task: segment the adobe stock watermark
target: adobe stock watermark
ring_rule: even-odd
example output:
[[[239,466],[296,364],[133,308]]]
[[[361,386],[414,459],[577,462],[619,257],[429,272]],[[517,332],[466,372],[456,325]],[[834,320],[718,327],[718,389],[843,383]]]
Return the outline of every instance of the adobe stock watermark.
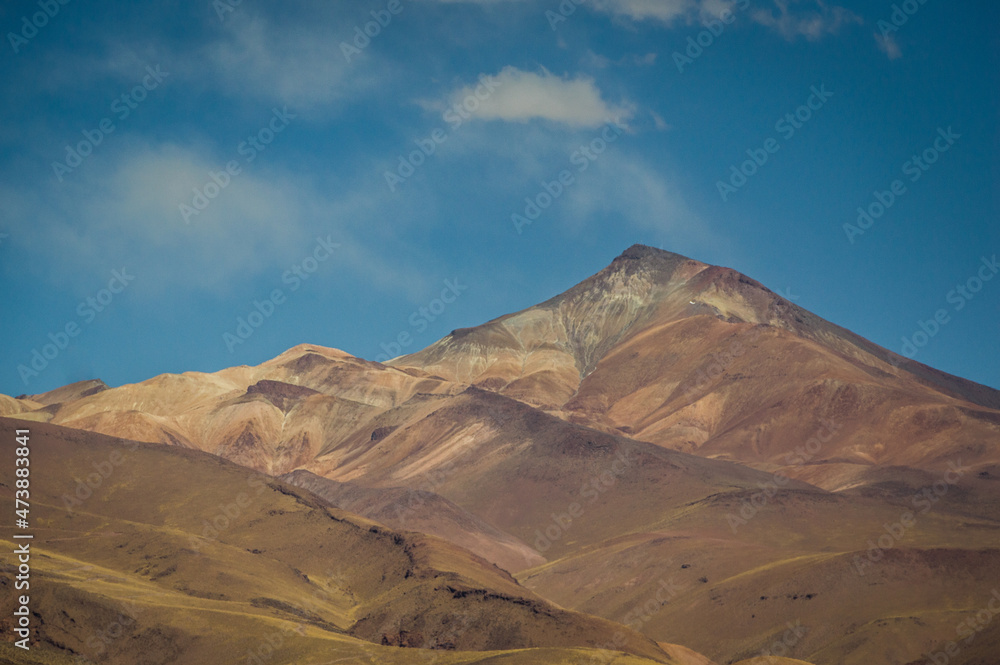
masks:
[[[625,475],[637,460],[637,454],[634,447],[620,446],[612,462],[605,471],[587,480],[579,491],[579,501],[574,501],[568,505],[564,513],[551,513],[551,522],[543,529],[536,529],[534,547],[538,552],[543,554],[562,538],[575,522],[584,516],[587,506],[593,504],[612,488],[616,486],[620,478]]]
[[[244,491],[237,494],[231,502],[218,504],[216,513],[210,519],[203,519],[199,536],[193,534],[189,535],[189,548],[199,554],[205,543],[217,541],[221,534],[230,528],[241,515],[249,514],[254,500],[267,490],[267,486],[260,478],[252,477],[247,479],[247,487],[256,490],[251,493]]]
[[[685,588],[675,582],[673,576],[668,580],[659,579],[657,589],[650,598],[625,614],[619,623],[637,632],[641,632],[642,627],[650,621],[661,611],[663,606],[672,601]],[[618,628],[609,641],[594,647],[612,652],[620,651],[627,643],[626,634]],[[608,665],[617,660],[620,654],[610,653],[606,655],[591,654],[586,662],[592,665]],[[663,565],[671,565],[669,559]]]
[[[297,114],[289,112],[288,107],[284,106],[281,111],[273,107],[271,118],[255,133],[249,136],[235,147],[237,154],[243,158],[242,166],[239,159],[228,160],[224,169],[217,172],[209,171],[209,180],[200,187],[194,187],[190,204],[184,203],[179,204],[179,210],[184,223],[189,224],[192,217],[197,217],[229,186],[234,178],[242,173],[243,165],[249,165],[272,144],[276,137],[287,128],[292,119],[297,118]]]
[[[73,660],[74,665],[97,665],[97,661],[93,660],[100,658],[105,655],[111,645],[127,635],[136,626],[136,622],[143,610],[130,598],[123,604],[123,608],[117,617],[103,627],[103,629],[92,632],[85,642],[86,647],[90,650],[88,654],[78,653]]]
[[[135,278],[124,266],[121,270],[113,270],[107,287],[98,291],[79,303],[76,313],[82,321],[71,320],[55,332],[46,335],[50,342],[31,350],[31,359],[26,363],[20,364],[17,369],[24,385],[44,371],[59,355],[69,347],[71,340],[77,336],[114,302],[116,296],[121,294]]]
[[[873,193],[874,201],[857,209],[858,217],[855,224],[845,223],[843,229],[849,242],[854,245],[856,236],[862,235],[868,230],[893,207],[897,200],[909,191],[903,179],[895,179],[886,191],[877,190]],[[918,154],[915,154],[901,166],[902,173],[911,183],[915,183],[940,160],[941,155],[949,151],[961,137],[950,126],[946,129],[938,127],[937,134],[931,145]]]
[[[668,580],[659,579],[656,591],[645,601],[625,614],[620,623],[633,630],[638,632],[661,611],[663,607],[679,595],[683,590],[685,586],[675,582],[672,575]],[[669,560],[663,565],[670,565]]]
[[[975,614],[959,623],[956,627],[956,639],[962,641],[965,646],[970,646],[978,635],[990,625],[995,617],[1000,613],[1000,589],[994,588],[986,605]],[[957,658],[963,646],[955,641],[949,641],[942,647],[942,651],[926,653],[927,665],[949,665],[953,659]]]
[[[351,63],[352,59],[360,54],[370,45],[372,40],[379,36],[393,21],[395,17],[402,13],[405,8],[402,0],[389,0],[384,9],[370,11],[370,13],[374,20],[365,22],[363,26],[355,25],[352,43],[341,41],[340,47],[347,63]]]
[[[717,189],[724,202],[743,187],[780,149],[781,145],[776,138],[771,137],[765,140],[761,148],[753,148],[745,150],[749,158],[738,166],[734,164],[730,168],[729,181],[717,180]],[[773,128],[785,141],[791,140],[798,130],[802,129],[813,117],[815,113],[822,109],[834,94],[826,89],[825,83],[818,87],[811,85],[810,94],[805,103],[778,119]]]
[[[222,336],[222,340],[231,354],[235,351],[236,346],[244,344],[275,312],[278,307],[288,301],[284,289],[276,288],[262,301],[252,300],[252,310],[245,316],[237,317],[236,322],[235,334],[227,331]],[[289,292],[296,292],[319,268],[320,264],[328,260],[341,245],[332,241],[332,236],[328,235],[327,238],[317,237],[315,245],[311,253],[282,273],[281,282],[289,287]]]
[[[466,448],[451,459],[432,470],[421,475],[421,482],[415,487],[409,489],[392,507],[392,512],[399,525],[394,528],[405,528],[411,517],[420,509],[424,508],[427,502],[425,498],[427,494],[436,494],[446,481],[458,472],[460,462],[465,462],[472,449]]]
[[[683,393],[688,404],[694,403],[696,394],[702,390],[711,383],[722,377],[735,360],[744,355],[749,349],[749,345],[757,341],[762,333],[761,329],[756,327],[748,332],[746,336],[736,335],[729,343],[725,349],[719,352],[710,352],[709,357],[713,361],[709,365],[702,367],[688,384]]]
[[[733,533],[737,533],[738,527],[748,524],[769,502],[784,487],[790,482],[790,478],[783,472],[779,471],[772,474],[772,479],[764,483],[758,481],[757,485],[760,490],[741,502],[739,514],[727,513],[726,519]],[[785,460],[789,467],[801,467],[817,457],[824,444],[829,442],[840,428],[841,424],[833,420],[821,418],[822,426],[801,446],[796,447],[795,451],[786,455]]]
[[[384,177],[391,192],[395,192],[398,186],[404,183],[424,164],[428,158],[437,153],[438,146],[446,142],[449,137],[449,132],[439,126],[431,131],[426,138],[413,140],[418,149],[406,155],[399,155],[395,172],[388,170],[384,171]],[[442,114],[442,119],[449,127],[452,134],[468,121],[484,102],[488,101],[502,82],[489,75],[482,74],[479,79],[479,85],[461,101],[455,103]]]
[[[735,334],[724,350],[720,352],[713,352],[709,354],[713,362],[706,366],[700,367],[697,374],[685,385],[684,394],[688,404],[693,403],[697,393],[724,375],[726,370],[737,359],[743,356],[749,349],[750,345],[757,341],[763,333],[763,328],[755,326],[743,334]],[[799,296],[793,294],[787,286],[784,293],[774,292],[783,299],[775,302],[773,306],[774,313],[778,316],[784,316],[791,310],[792,302],[798,300]],[[697,305],[697,301],[691,301],[691,305]]]
[[[65,158],[61,161],[53,161],[52,166],[55,176],[60,182],[87,159],[107,136],[113,133],[117,128],[113,117],[105,117],[98,122],[96,128],[82,130],[83,139],[74,146],[66,144],[65,149]],[[119,122],[126,120],[148,96],[148,94],[159,87],[170,73],[161,71],[160,65],[146,67],[146,74],[137,85],[113,100],[110,105],[111,112]]]
[[[294,636],[303,637],[306,633],[304,624],[299,623],[294,625],[284,625],[279,629],[260,638],[260,642],[256,648],[248,650],[244,661],[245,665],[266,665],[285,644],[285,640]]]
[[[876,24],[884,44],[897,32],[918,12],[922,5],[926,4],[928,0],[905,0],[900,4],[892,4],[892,11],[888,20],[884,19],[880,19]]]
[[[21,20],[21,28],[18,33],[8,32],[7,37],[15,55],[19,54],[21,48],[29,43],[31,39],[37,36],[42,28],[48,25],[49,21],[57,16],[61,12],[61,7],[67,5],[72,0],[38,0],[37,4],[41,10],[30,15],[30,20],[28,15],[23,16]]]
[[[561,0],[557,8],[559,11],[547,10],[545,16],[552,30],[556,31],[561,23],[565,22],[571,16],[576,12],[578,7],[586,2],[586,0]]]
[[[900,514],[896,522],[883,524],[883,532],[875,539],[868,539],[868,548],[864,554],[855,554],[853,561],[856,573],[862,577],[866,574],[865,569],[882,560],[886,551],[896,547],[905,534],[917,525],[916,511],[925,516],[971,468],[962,466],[960,459],[948,462],[948,469],[941,478],[932,485],[921,489],[912,496],[911,500],[914,510],[907,510]]]
[[[224,22],[227,15],[235,12],[237,7],[241,6],[244,0],[213,0],[212,7],[215,11],[221,23]]]
[[[794,648],[808,632],[808,629],[802,625],[800,619],[793,622],[786,622],[787,629],[770,644],[771,645],[763,650],[753,659],[756,663],[758,658],[762,660],[761,665],[767,665],[778,662],[779,659],[791,658],[791,654]]]
[[[945,298],[955,313],[960,312],[982,291],[985,285],[995,277],[1000,270],[996,253],[991,258],[981,257],[981,264],[975,274],[948,292]],[[900,355],[913,360],[921,349],[926,347],[952,319],[948,309],[941,308],[935,311],[934,316],[926,320],[919,320],[917,324],[919,329],[903,337]],[[898,361],[889,363],[898,366]]]
[[[543,212],[552,206],[576,181],[576,175],[569,169],[563,169],[550,181],[543,180],[537,193],[533,196],[526,197],[523,214],[511,213],[511,220],[518,235],[523,234],[523,227],[532,224],[540,218]],[[607,150],[609,146],[617,141],[626,128],[617,120],[613,123],[608,123],[598,136],[594,137],[588,144],[582,145],[569,156],[569,162],[575,169],[577,174],[582,174]]]
[[[410,315],[407,320],[410,327],[418,333],[422,333],[438,318],[446,311],[447,306],[454,303],[469,286],[461,284],[457,279],[444,279],[444,286],[439,297],[432,300],[425,306],[419,308]],[[385,352],[374,359],[378,362],[386,362],[403,354],[403,350],[413,344],[414,338],[409,330],[403,330],[389,343],[382,342],[379,346]]]
[[[727,8],[721,11],[718,17],[703,22],[704,29],[695,35],[687,37],[687,45],[684,52],[675,51],[672,56],[679,72],[683,73],[685,67],[691,65],[702,56],[706,49],[712,46],[717,38],[723,34],[727,25],[733,24],[737,17],[731,9]],[[745,11],[750,5],[749,0],[736,0],[734,5],[738,11]]]
[[[76,484],[71,494],[63,494],[61,498],[67,512],[72,514],[75,509],[82,506],[126,461],[126,456],[118,450],[114,450],[102,461],[92,463],[93,472],[83,478],[73,477]],[[134,452],[139,446],[138,442],[133,441],[128,448],[128,452]]]

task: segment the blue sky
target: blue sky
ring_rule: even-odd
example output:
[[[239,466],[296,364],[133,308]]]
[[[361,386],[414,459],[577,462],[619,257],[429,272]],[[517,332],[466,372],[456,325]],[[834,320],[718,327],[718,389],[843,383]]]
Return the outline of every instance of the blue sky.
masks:
[[[822,316],[898,352],[917,334],[917,360],[1000,389],[1000,279],[976,284],[983,262],[1000,252],[998,225],[998,7],[993,2],[820,2],[816,0],[585,0],[579,4],[554,0],[375,0],[371,2],[104,2],[5,2],[0,9],[0,274],[3,280],[1,392],[17,396],[96,376],[115,386],[160,374],[258,363],[302,342],[333,346],[373,360],[402,335],[409,353],[452,331],[543,301],[597,271],[636,241],[738,269]],[[526,213],[526,197],[547,204],[544,182],[556,196],[529,225],[511,220]],[[860,233],[845,229],[864,207],[876,213],[887,208]],[[921,332],[939,311],[946,310],[932,337]]]

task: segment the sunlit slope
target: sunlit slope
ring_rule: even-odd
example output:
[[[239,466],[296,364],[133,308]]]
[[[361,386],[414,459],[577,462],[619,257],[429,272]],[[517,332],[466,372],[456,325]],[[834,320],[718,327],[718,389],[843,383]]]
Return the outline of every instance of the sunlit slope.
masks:
[[[139,652],[142,634],[158,636],[164,654],[183,662],[236,662],[243,648],[271,629],[300,625],[310,639],[346,645],[368,642],[412,647],[437,645],[454,651],[609,646],[665,661],[667,657],[652,641],[606,621],[557,609],[518,585],[512,578],[479,558],[440,541],[400,535],[366,520],[323,506],[315,496],[197,451],[127,442],[46,425],[28,424],[31,428],[33,553],[39,578],[33,587],[38,639],[67,653],[86,653],[88,639],[129,601],[137,604],[134,639],[114,641],[122,660],[94,659],[100,662],[127,662]],[[88,468],[105,476],[88,497],[75,481]],[[2,420],[0,437],[12,442],[14,427],[26,422]],[[289,639],[289,647],[310,653],[321,645]],[[10,506],[12,477],[5,473],[2,490]],[[63,496],[75,496],[69,511]],[[11,585],[11,572],[4,573],[4,584]]]
[[[32,412],[30,402],[0,404],[0,408],[25,418],[141,441],[162,443],[207,451],[256,470],[280,475],[312,460],[324,447],[339,440],[385,410],[403,403],[418,393],[446,393],[458,390],[445,381],[426,377],[418,370],[404,371],[361,360],[338,350],[304,344],[256,367],[235,367],[211,374],[193,372],[163,375],[139,383],[101,390],[87,381],[33,397],[38,407]]]
[[[401,427],[407,420],[388,413],[427,396],[455,395],[471,385],[539,407],[566,420],[705,457],[727,459],[785,473],[833,491],[881,480],[880,467],[903,466],[940,472],[955,458],[980,470],[999,469],[1000,392],[909,361],[811,313],[738,272],[648,247],[634,246],[590,278],[543,303],[472,328],[458,330],[421,351],[383,365],[320,346],[302,344],[257,367],[235,367],[211,374],[166,375],[109,390],[99,382],[83,382],[0,406],[8,415],[23,410],[22,417],[134,439],[202,449],[266,473],[280,474],[304,467],[354,438],[377,436],[390,419]]]
[[[940,470],[956,456],[971,464],[994,465],[1000,455],[1000,392],[902,358],[793,304],[746,275],[652,248],[635,245],[594,276],[544,303],[472,328],[457,330],[422,351],[390,361],[392,366],[424,370],[456,382],[476,385],[559,413],[562,417],[678,450],[761,465],[781,465],[797,476],[803,467],[787,462],[808,439],[822,436],[822,445],[810,451],[810,463],[835,462],[840,466],[810,469],[810,482],[834,489],[848,485],[873,465],[901,465]]]
[[[431,481],[436,493],[536,548],[549,562],[517,575],[525,585],[561,605],[629,624],[657,641],[681,643],[722,662],[759,653],[790,620],[823,627],[797,643],[802,655],[821,663],[863,662],[889,641],[895,657],[915,657],[913,649],[923,641],[948,638],[955,613],[975,608],[976,594],[999,565],[1000,508],[993,498],[995,481],[967,468],[943,485],[944,496],[914,504],[915,488],[933,488],[945,475],[904,471],[896,481],[856,491],[835,493],[786,480],[733,463],[687,455],[573,424],[493,392],[471,389],[458,396],[421,399],[420,407],[387,412],[384,437],[355,437],[316,460],[314,472],[378,488],[421,487]],[[916,514],[915,525],[891,540],[884,566],[895,574],[875,584],[877,565],[854,573],[855,563],[907,510]],[[909,565],[920,569],[921,592],[913,593]],[[768,603],[759,598],[774,587],[782,587]],[[715,627],[730,626],[723,640]]]
[[[341,483],[320,477],[303,469],[280,477],[284,481],[308,490],[339,508],[371,519],[398,530],[415,531],[436,536],[458,545],[511,572],[515,572],[543,563],[544,559],[537,551],[437,494],[422,489],[388,488],[369,488],[350,483]]]
[[[310,465],[311,472],[340,481],[355,481],[370,487],[422,487],[430,482],[435,492],[542,552],[546,558],[656,523],[669,511],[721,492],[753,489],[771,479],[771,475],[729,462],[704,459],[572,424],[501,395],[472,388],[458,396],[429,401],[423,417],[409,421],[376,441],[363,437],[351,438]],[[806,484],[790,481],[790,487],[809,488]],[[548,542],[538,538],[549,530]]]
[[[636,628],[661,641],[680,642],[723,663],[750,657],[766,649],[793,624],[801,624],[804,633],[786,653],[811,662],[828,665],[880,662],[916,662],[923,650],[956,639],[956,624],[973,617],[990,603],[992,590],[1000,588],[1000,522],[975,515],[968,503],[976,494],[957,488],[924,514],[908,502],[891,502],[810,492],[787,492],[768,499],[745,523],[734,521],[748,497],[735,493],[717,496],[667,513],[657,529],[627,535],[583,548],[518,576],[525,585],[567,607],[599,614]],[[976,638],[976,644],[1000,649],[1000,624],[992,624]],[[976,663],[971,647],[956,663]],[[902,528],[900,518],[912,510],[915,522]]]

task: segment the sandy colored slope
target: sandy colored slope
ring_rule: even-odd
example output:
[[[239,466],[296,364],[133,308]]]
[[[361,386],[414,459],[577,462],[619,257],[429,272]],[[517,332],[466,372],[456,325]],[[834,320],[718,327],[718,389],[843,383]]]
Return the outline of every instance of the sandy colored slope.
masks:
[[[930,469],[945,469],[949,460],[961,458],[965,464],[987,464],[997,460],[1000,412],[963,402],[915,384],[906,385],[880,380],[843,358],[832,356],[817,344],[780,329],[730,323],[711,317],[700,316],[660,326],[618,347],[582,384],[578,394],[567,407],[577,418],[597,419],[634,437],[702,455],[778,467],[797,475],[803,463],[835,462],[850,466],[861,476],[870,466],[891,464]],[[739,344],[742,351],[725,364],[725,372],[715,380],[709,379],[714,354]],[[813,472],[811,482],[832,488],[844,478],[827,479]],[[809,441],[808,455],[800,452]]]
[[[382,487],[421,486],[432,478],[436,492],[537,548],[550,562],[517,576],[529,587],[563,605],[633,625],[637,609],[656,604],[635,627],[656,640],[684,644],[721,662],[750,656],[763,649],[773,633],[795,619],[832,627],[801,642],[798,656],[824,663],[866,663],[873,647],[901,635],[895,656],[915,657],[914,646],[949,634],[950,608],[973,608],[974,594],[1000,563],[996,555],[1000,525],[994,482],[968,470],[898,544],[915,556],[898,564],[902,572],[914,562],[937,561],[926,574],[927,590],[943,586],[950,591],[912,595],[905,574],[881,585],[852,585],[837,576],[850,574],[853,558],[912,506],[913,493],[940,480],[940,475],[913,471],[876,491],[839,494],[789,483],[733,533],[729,517],[740,513],[774,477],[736,464],[677,453],[572,424],[500,395],[472,388],[461,395],[422,400],[419,410],[400,409],[413,417],[375,441],[358,436],[329,454],[337,460],[327,466],[323,456],[313,465],[316,472]],[[788,600],[770,604],[768,613],[754,610],[762,590],[775,586],[778,578],[789,584]],[[657,596],[661,582],[682,586],[664,607]],[[582,493],[603,475],[612,482],[601,492]],[[616,475],[613,464],[623,450],[631,461]],[[727,640],[720,640],[717,627],[731,625]],[[803,600],[812,593],[826,598],[822,603]],[[579,515],[569,514],[573,503],[579,504]],[[894,618],[920,615],[908,623]],[[849,630],[854,639],[841,640]]]
[[[44,394],[45,407],[21,417],[136,440],[200,449],[267,473],[283,474],[309,462],[327,445],[340,439],[380,413],[422,393],[434,394],[452,392],[458,389],[440,379],[429,378],[414,370],[404,371],[361,360],[340,351],[305,344],[259,366],[230,368],[213,374],[191,372],[179,375],[164,375],[139,383],[103,390],[80,384]]]
[[[0,395],[0,416],[11,416],[40,409],[44,406],[38,402],[34,402],[28,399],[17,399],[4,395]]]
[[[340,483],[300,470],[280,477],[286,482],[309,490],[335,507],[363,516],[398,530],[415,531],[439,537],[474,553],[512,573],[535,566],[545,561],[544,557],[530,547],[435,493],[417,489],[389,488],[372,489],[349,483]]]
[[[876,563],[865,559],[869,543],[884,535],[883,525],[896,523],[907,506],[806,492],[775,497],[734,534],[726,517],[740,510],[741,497],[717,496],[665,518],[659,530],[632,534],[578,551],[519,576],[526,585],[563,605],[601,614],[636,628],[657,639],[683,643],[722,663],[749,657],[769,648],[791,623],[800,622],[806,632],[786,653],[813,663],[915,662],[923,650],[955,638],[955,625],[988,604],[991,589],[1000,585],[1000,524],[997,520],[971,517],[967,503],[957,489],[926,514],[918,513],[915,527],[905,530]],[[979,636],[979,644],[1000,647],[1000,623]],[[977,662],[968,655],[954,662]],[[859,575],[856,556],[863,562]]]
[[[52,577],[36,600],[42,642],[79,652],[126,595],[140,595],[151,610],[135,630],[159,632],[165,652],[196,654],[217,621],[231,622],[215,650],[234,644],[260,634],[260,624],[301,623],[314,634],[330,633],[345,642],[351,636],[370,642],[413,647],[440,644],[456,650],[585,647],[618,642],[621,649],[667,661],[654,642],[602,620],[557,609],[518,585],[514,580],[486,562],[441,541],[406,538],[360,518],[324,507],[314,496],[199,452],[124,442],[47,425],[29,424],[32,434],[32,516],[39,573]],[[63,496],[74,491],[79,470],[108,461],[112,468],[97,489],[70,512],[65,509]],[[0,437],[11,442],[15,422],[0,420]],[[5,473],[2,490],[10,508],[12,477]],[[123,647],[122,663],[133,652]]]
[[[800,660],[773,656],[763,656],[740,661],[733,665],[810,665],[810,664]]]
[[[457,397],[440,398],[426,405],[426,415],[376,441],[354,438],[310,465],[310,471],[335,480],[351,480],[373,487],[422,487],[432,480],[434,491],[541,551],[546,556],[612,537],[658,520],[664,511],[729,489],[752,489],[771,476],[739,465],[684,454],[571,424],[501,395],[472,388]],[[587,515],[569,530],[553,525],[553,515],[569,515],[572,505],[579,504],[575,512]],[[538,546],[538,533],[551,527],[567,533]]]
[[[72,383],[41,394],[22,396],[22,398],[47,406],[73,401],[107,390],[108,386],[102,381],[97,379],[91,379]]]

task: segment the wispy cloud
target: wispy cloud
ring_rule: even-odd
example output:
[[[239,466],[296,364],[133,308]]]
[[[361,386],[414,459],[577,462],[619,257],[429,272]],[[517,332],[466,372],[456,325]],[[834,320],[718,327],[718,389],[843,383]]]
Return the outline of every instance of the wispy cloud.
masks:
[[[774,0],[775,10],[760,9],[753,12],[752,17],[755,22],[772,29],[791,42],[800,37],[812,41],[818,40],[826,35],[835,34],[845,25],[863,23],[861,18],[849,10],[838,6],[829,6],[822,0]]]
[[[348,76],[352,66],[346,62],[336,41],[318,31],[299,24],[286,29],[259,15],[245,16],[241,14],[227,21],[218,39],[204,47],[204,65],[197,70],[210,75],[226,92],[243,97],[265,98],[304,109],[337,101],[348,96],[357,82]]]
[[[290,257],[302,232],[298,221],[307,205],[300,188],[291,180],[271,173],[267,178],[247,171],[235,177],[190,226],[184,224],[178,205],[191,202],[193,187],[203,187],[211,171],[219,171],[221,166],[197,151],[169,144],[154,146],[134,141],[118,160],[91,165],[70,182],[9,193],[26,210],[33,211],[20,220],[26,241],[61,259],[56,264],[69,275],[83,267],[123,262],[142,267],[149,281],[165,289],[180,287],[224,291],[239,272],[260,264],[257,256],[268,256],[269,261]]]
[[[211,174],[223,172],[225,164],[200,147],[133,142],[115,159],[93,164],[66,183],[16,189],[4,185],[0,192],[10,209],[18,210],[18,242],[24,249],[57,258],[50,276],[55,283],[72,284],[73,275],[100,267],[125,263],[143,274],[144,289],[157,295],[180,289],[226,294],[242,283],[269,272],[280,272],[299,259],[319,234],[342,244],[336,264],[384,291],[419,292],[424,277],[397,261],[388,261],[361,239],[364,227],[390,211],[372,209],[386,199],[377,192],[355,187],[330,193],[317,188],[311,178],[283,169],[254,164],[238,174],[186,225],[180,211],[180,204],[192,205],[195,187],[204,193]]]
[[[891,60],[895,60],[902,57],[902,51],[894,35],[890,33],[886,35],[875,33],[874,37],[878,46],[887,56]]]
[[[694,0],[595,0],[594,9],[621,16],[625,16],[634,20],[643,20],[652,19],[670,23],[678,19],[690,17],[693,13],[697,13],[699,3]]]
[[[348,64],[340,48],[340,41],[350,37],[349,25],[366,14],[346,11],[343,7],[311,7],[307,10],[315,14],[274,15],[245,4],[223,22],[218,22],[213,15],[183,43],[162,33],[128,32],[110,32],[94,37],[99,43],[94,51],[48,66],[51,70],[40,83],[53,91],[77,87],[92,87],[95,81],[112,78],[128,83],[149,64],[160,64],[171,73],[172,80],[182,84],[193,92],[219,94],[237,101],[288,105],[306,113],[327,108],[339,102],[357,99],[362,92],[394,84],[393,74],[374,49],[367,50],[364,57]],[[342,26],[342,33],[331,32],[330,25]]]
[[[751,6],[749,0],[590,0],[586,5],[599,12],[609,14],[620,20],[633,21],[655,21],[670,27],[677,25],[687,25],[723,16],[727,12],[735,14],[747,9],[751,10],[751,19],[756,23],[771,29],[790,41],[800,38],[815,41],[826,35],[835,34],[845,25],[864,23],[861,18],[846,8],[828,4],[823,0],[773,0],[773,7],[760,8]],[[432,0],[438,2],[488,4],[500,2],[504,0]]]
[[[488,77],[495,89],[488,94],[479,85],[462,87],[449,95],[449,104],[462,104],[464,99],[476,98],[477,87],[484,99],[479,100],[474,115],[483,120],[497,120],[522,123],[537,119],[546,120],[566,125],[572,128],[596,127],[613,120],[625,121],[633,115],[633,111],[627,104],[615,105],[606,101],[594,80],[588,77],[564,78],[542,69],[540,73],[525,72],[508,65],[496,75]]]
[[[599,69],[604,69],[613,66],[624,66],[629,65],[639,67],[645,67],[655,65],[658,55],[656,52],[650,52],[643,55],[638,55],[634,54],[622,56],[616,60],[612,60],[604,55],[598,54],[592,51],[588,51],[582,62]]]
[[[569,193],[564,221],[576,232],[609,219],[620,220],[645,237],[651,234],[662,237],[664,241],[674,238],[709,246],[717,239],[707,223],[690,207],[675,177],[662,172],[629,152],[607,151],[595,164],[595,173],[582,176],[581,186],[575,188]]]

